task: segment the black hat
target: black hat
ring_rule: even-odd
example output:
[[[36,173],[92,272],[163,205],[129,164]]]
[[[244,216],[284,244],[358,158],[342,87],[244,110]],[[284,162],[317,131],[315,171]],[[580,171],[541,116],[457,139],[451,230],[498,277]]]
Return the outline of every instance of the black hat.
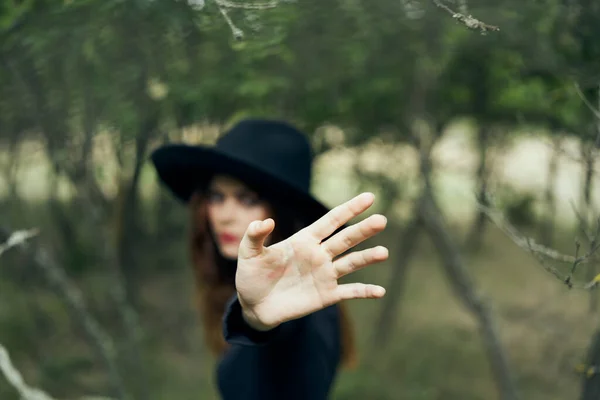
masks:
[[[247,119],[240,122],[220,137],[215,146],[210,146],[179,144],[170,144],[160,147],[152,153],[151,158],[160,179],[180,201],[187,203],[195,191],[205,187],[212,176],[217,173],[227,174],[237,178],[267,198],[275,200],[285,205],[300,218],[310,223],[324,215],[329,209],[310,194],[313,155],[307,136],[288,123],[274,120],[256,119]]]

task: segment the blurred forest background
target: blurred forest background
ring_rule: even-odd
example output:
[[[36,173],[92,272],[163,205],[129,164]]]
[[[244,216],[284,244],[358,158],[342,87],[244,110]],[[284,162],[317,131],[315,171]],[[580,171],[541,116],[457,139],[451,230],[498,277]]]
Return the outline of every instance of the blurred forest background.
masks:
[[[37,387],[58,400],[95,396],[125,399],[217,399],[213,382],[215,361],[205,348],[192,293],[193,280],[187,257],[187,210],[159,186],[147,156],[165,142],[213,143],[220,133],[245,115],[290,119],[309,134],[315,148],[314,194],[333,207],[365,189],[378,194],[375,210],[389,216],[388,230],[364,246],[382,243],[390,247],[390,260],[347,278],[381,284],[389,290],[383,300],[350,302],[362,361],[357,369],[340,372],[332,399],[590,400],[600,398],[600,309],[596,292],[598,259],[593,250],[598,247],[600,120],[600,2],[588,0],[290,0],[253,2],[238,0],[5,0],[0,3],[0,244],[0,388],[0,399],[48,399],[28,386]]]

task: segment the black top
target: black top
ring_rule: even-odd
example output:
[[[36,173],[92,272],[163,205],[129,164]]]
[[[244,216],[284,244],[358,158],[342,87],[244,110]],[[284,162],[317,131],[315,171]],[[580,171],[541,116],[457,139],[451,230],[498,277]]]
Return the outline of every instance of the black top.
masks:
[[[218,387],[223,400],[327,400],[340,360],[340,334],[339,309],[336,304],[301,318],[284,323],[267,332],[256,331],[243,320],[241,306],[235,294],[227,305],[223,326],[225,339],[232,345],[220,360],[217,370]]]

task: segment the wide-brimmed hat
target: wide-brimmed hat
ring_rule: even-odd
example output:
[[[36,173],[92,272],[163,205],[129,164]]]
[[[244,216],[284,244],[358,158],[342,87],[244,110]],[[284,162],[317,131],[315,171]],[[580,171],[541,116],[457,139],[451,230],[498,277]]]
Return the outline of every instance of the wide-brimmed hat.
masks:
[[[211,177],[217,174],[226,174],[237,178],[266,198],[278,201],[299,217],[309,223],[323,216],[329,209],[310,193],[313,155],[310,144],[305,134],[287,122],[263,119],[245,119],[223,134],[213,146],[182,144],[168,144],[157,149],[152,153],[151,158],[161,182],[180,200],[187,204],[195,191],[205,188]]]

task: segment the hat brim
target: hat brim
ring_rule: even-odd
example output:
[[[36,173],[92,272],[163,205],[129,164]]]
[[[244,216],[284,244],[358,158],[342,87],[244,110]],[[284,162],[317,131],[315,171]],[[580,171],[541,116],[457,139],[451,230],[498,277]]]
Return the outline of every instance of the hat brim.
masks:
[[[268,198],[273,198],[285,205],[309,225],[327,213],[330,209],[308,193],[278,178],[256,166],[222,153],[213,147],[181,144],[168,144],[159,148],[152,153],[151,158],[160,181],[181,201],[187,204],[198,189],[205,187],[211,178],[216,174],[225,174],[237,178],[254,189],[263,193],[268,193]]]

